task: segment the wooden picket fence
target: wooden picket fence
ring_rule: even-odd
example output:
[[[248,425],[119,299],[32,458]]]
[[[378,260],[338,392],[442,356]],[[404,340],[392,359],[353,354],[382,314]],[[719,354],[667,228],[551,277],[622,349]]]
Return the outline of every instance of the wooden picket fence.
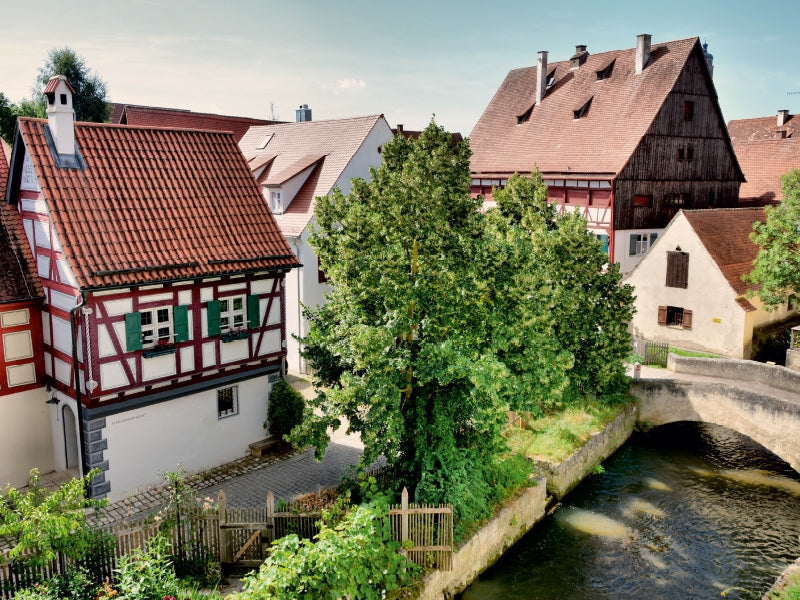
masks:
[[[666,368],[669,343],[665,341],[658,341],[650,340],[636,337],[632,339],[632,347],[634,352],[642,357],[645,365],[659,365]]]
[[[225,569],[258,567],[266,558],[269,546],[273,541],[294,532],[301,538],[312,539],[319,531],[320,512],[306,512],[300,504],[280,502],[277,510],[274,496],[271,491],[263,508],[228,507],[224,492],[220,491],[216,513],[198,511],[188,515],[168,531],[174,553],[178,560],[189,560],[201,552],[210,553]],[[409,504],[407,491],[403,490],[400,505],[390,507],[389,515],[394,540],[412,542],[406,554],[411,561],[426,568],[451,569],[453,549],[453,511],[450,505],[433,506]],[[164,528],[151,519],[100,529],[108,535],[108,542],[82,563],[98,582],[108,578],[113,581],[119,559],[137,549],[146,550],[148,541]],[[68,561],[56,559],[42,567],[25,566],[24,560],[9,560],[8,550],[0,552],[0,598],[13,598],[15,591],[62,573],[72,565]]]

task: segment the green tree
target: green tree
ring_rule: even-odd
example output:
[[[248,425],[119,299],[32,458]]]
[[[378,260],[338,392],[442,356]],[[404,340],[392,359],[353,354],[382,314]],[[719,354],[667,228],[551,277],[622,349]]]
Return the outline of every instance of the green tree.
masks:
[[[605,349],[615,318],[625,323],[629,314],[630,289],[617,294],[619,275],[615,268],[603,269],[607,258],[578,216],[557,217],[547,203],[542,179],[513,178],[498,199],[500,210],[480,213],[480,199],[470,197],[469,144],[453,144],[450,135],[432,123],[417,140],[397,137],[383,148],[384,165],[371,173],[371,183],[355,180],[349,196],[338,192],[318,200],[312,242],[333,285],[327,305],[312,314],[312,327],[304,345],[321,383],[327,386],[311,404],[301,427],[299,444],[314,444],[321,453],[326,446],[325,429],[346,416],[351,430],[360,432],[366,449],[361,462],[368,464],[383,454],[395,472],[395,487],[406,486],[417,502],[452,502],[463,521],[486,516],[489,505],[521,471],[509,468],[502,434],[508,410],[535,410],[579,396],[570,390],[601,391],[621,368],[622,352],[619,366],[585,382],[575,375],[575,367],[594,365],[574,348],[582,344],[603,353],[597,363],[614,362],[618,355]],[[564,267],[550,264],[561,260],[570,262]],[[577,322],[560,322],[568,316]]]
[[[98,75],[90,71],[83,58],[79,56],[69,47],[51,49],[43,67],[39,69],[34,99],[37,104],[37,112],[43,114],[47,104],[42,94],[50,78],[55,75],[64,75],[74,90],[73,103],[76,121],[93,122],[106,122],[110,114],[111,107],[106,100],[106,84]]]
[[[15,130],[17,113],[16,112],[15,107],[1,91],[0,93],[0,135],[8,144],[13,144],[13,137]]]
[[[41,487],[39,470],[33,469],[30,473],[28,489],[24,492],[11,487],[0,498],[0,538],[6,537],[13,544],[8,556],[12,559],[34,553],[29,560],[32,564],[46,565],[60,554],[62,559],[66,558],[78,560],[92,550],[99,541],[98,535],[87,522],[84,509],[105,506],[105,500],[94,500],[85,498],[85,487],[100,471],[94,470],[81,479],[73,479],[51,492]]]
[[[800,302],[800,169],[794,169],[781,177],[783,198],[778,206],[765,208],[766,222],[756,224],[750,238],[759,248],[753,270],[742,279],[748,282],[760,285],[760,289],[756,292],[768,310],[773,310],[789,301]]]

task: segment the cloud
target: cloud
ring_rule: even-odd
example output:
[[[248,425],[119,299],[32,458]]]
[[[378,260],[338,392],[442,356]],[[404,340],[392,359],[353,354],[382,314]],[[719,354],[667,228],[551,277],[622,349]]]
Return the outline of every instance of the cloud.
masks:
[[[365,81],[361,79],[351,78],[346,78],[337,81],[337,84],[333,91],[334,95],[338,95],[343,92],[351,90],[355,90],[362,89],[366,87]]]

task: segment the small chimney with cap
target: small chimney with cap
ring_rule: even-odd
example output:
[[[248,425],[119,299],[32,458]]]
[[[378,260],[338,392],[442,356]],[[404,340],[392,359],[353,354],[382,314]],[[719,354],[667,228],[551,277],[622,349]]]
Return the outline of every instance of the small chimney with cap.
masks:
[[[302,104],[296,111],[296,122],[305,122],[312,121],[312,112],[307,104]]]
[[[651,54],[651,34],[641,34],[637,36],[635,67],[635,74],[641,74],[647,65]]]
[[[47,101],[46,113],[49,127],[57,154],[64,156],[75,156],[75,142],[74,127],[75,113],[73,107],[73,98],[74,90],[64,75],[55,75],[49,79],[44,91]]]
[[[581,66],[588,56],[587,47],[586,45],[576,45],[575,53],[570,59],[570,71],[578,69]]]
[[[783,127],[787,121],[789,116],[789,110],[785,109],[780,109],[782,110],[778,110],[777,117],[777,127]]]
[[[538,105],[545,96],[547,83],[548,54],[547,50],[538,52],[537,70],[536,93],[535,103]]]

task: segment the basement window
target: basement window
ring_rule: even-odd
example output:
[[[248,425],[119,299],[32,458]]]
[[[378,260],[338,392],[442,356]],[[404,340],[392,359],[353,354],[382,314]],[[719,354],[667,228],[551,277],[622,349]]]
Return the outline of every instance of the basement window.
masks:
[[[593,97],[588,99],[585,104],[578,109],[574,110],[574,120],[578,120],[586,114],[590,107]]]
[[[217,390],[217,401],[218,417],[219,419],[238,414],[238,386],[230,386],[232,387],[222,388]]]

